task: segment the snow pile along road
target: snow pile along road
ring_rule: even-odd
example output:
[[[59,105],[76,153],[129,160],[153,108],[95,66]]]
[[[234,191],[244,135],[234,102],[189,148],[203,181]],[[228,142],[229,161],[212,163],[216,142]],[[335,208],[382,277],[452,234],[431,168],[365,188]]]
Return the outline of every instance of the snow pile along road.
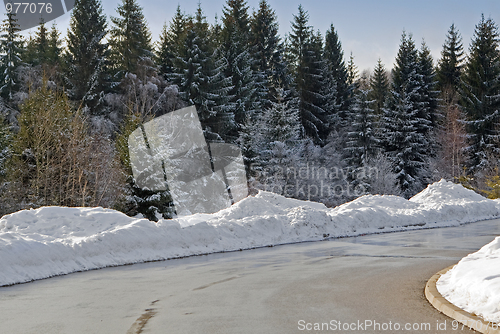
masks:
[[[114,210],[99,208],[77,208],[45,207],[34,210],[26,210],[7,215],[0,219],[0,285],[19,283],[79,271],[140,262],[227,251],[345,236],[443,226],[451,226],[500,216],[500,205],[458,185],[443,180],[429,186],[419,194],[409,200],[394,196],[367,195],[333,209],[328,209],[322,204],[285,198],[272,193],[262,192],[255,196],[246,198],[226,209],[213,214],[198,214],[170,220],[162,220],[157,223],[142,219],[132,218]]]
[[[470,313],[473,313],[480,316],[488,322],[500,323],[500,237],[497,237],[495,240],[483,247],[478,251],[469,255],[461,260],[458,264],[439,279],[437,283],[437,289],[448,301]]]

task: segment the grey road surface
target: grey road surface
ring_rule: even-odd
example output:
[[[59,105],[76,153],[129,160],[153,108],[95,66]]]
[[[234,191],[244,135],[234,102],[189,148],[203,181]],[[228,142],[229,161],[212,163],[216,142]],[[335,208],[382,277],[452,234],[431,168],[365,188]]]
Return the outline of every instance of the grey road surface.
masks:
[[[477,250],[500,234],[500,220],[491,220],[457,227],[363,236],[325,241],[287,245],[237,252],[218,254],[104,269],[68,275],[30,283],[0,288],[0,333],[175,333],[375,333],[473,333],[460,325],[456,329],[452,320],[436,311],[426,300],[423,293],[425,283],[434,273],[457,262],[464,256]]]

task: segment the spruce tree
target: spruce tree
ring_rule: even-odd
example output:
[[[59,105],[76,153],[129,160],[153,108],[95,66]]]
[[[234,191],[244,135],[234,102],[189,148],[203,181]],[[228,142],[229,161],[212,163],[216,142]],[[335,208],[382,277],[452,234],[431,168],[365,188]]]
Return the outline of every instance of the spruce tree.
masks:
[[[249,128],[247,122],[251,122],[256,111],[260,109],[260,104],[257,100],[254,73],[252,69],[252,61],[249,44],[250,26],[247,3],[243,0],[228,0],[226,5],[223,10],[223,27],[221,33],[222,42],[221,49],[223,55],[226,59],[227,63],[224,73],[227,78],[231,78],[231,84],[232,88],[229,94],[235,97],[230,101],[234,116],[236,126],[232,134],[230,141],[236,141],[241,134],[240,131]]]
[[[159,74],[163,76],[166,80],[168,76],[174,72],[174,66],[173,61],[175,57],[173,53],[169,42],[168,27],[165,22],[160,33],[159,40],[155,44],[155,60],[158,65]]]
[[[27,63],[34,66],[40,65],[49,66],[53,66],[59,64],[62,49],[61,48],[62,41],[60,39],[60,33],[54,23],[49,31],[45,25],[44,19],[42,19],[32,40],[29,40],[27,49],[32,49],[27,56]]]
[[[366,82],[358,82],[359,84],[352,97],[347,116],[349,124],[346,135],[345,146],[343,150],[343,154],[344,160],[347,166],[349,186],[357,192],[366,192],[371,191],[371,186],[372,182],[371,177],[367,171],[376,159],[380,152],[379,147],[380,141],[377,131],[377,126],[378,120],[373,108],[374,100],[369,99],[371,90]],[[356,197],[362,193],[354,193]],[[347,197],[352,199],[352,195]]]
[[[351,51],[350,55],[349,60],[347,64],[347,83],[349,88],[348,101],[348,110],[350,109],[350,105],[354,102],[355,96],[360,85],[361,84],[357,67],[354,62],[354,57]]]
[[[23,46],[21,57],[22,58],[24,63],[28,65],[36,66],[37,64],[37,48],[36,41],[34,35],[30,32]]]
[[[261,183],[264,190],[280,193],[282,195],[291,195],[284,191],[292,185],[288,183],[296,181],[288,178],[287,171],[292,170],[297,167],[297,161],[300,144],[301,130],[299,110],[296,107],[297,103],[296,99],[284,99],[290,94],[278,88],[277,95],[273,100],[277,102],[271,102],[271,107],[265,110],[259,118],[258,126],[258,130],[254,137],[259,155],[256,161],[260,170],[258,181]]]
[[[48,47],[46,57],[48,63],[54,65],[59,64],[62,50],[62,41],[60,38],[60,33],[55,23],[52,26],[48,36]]]
[[[15,92],[19,89],[19,84],[17,78],[17,69],[22,63],[21,57],[22,49],[22,42],[20,34],[19,35],[20,30],[15,13],[12,11],[6,14],[7,17],[3,20],[2,29],[2,33],[0,37],[0,49],[2,54],[0,59],[1,81],[0,91],[1,95],[9,101],[11,101]]]
[[[372,76],[370,78],[370,86],[371,90],[369,96],[369,98],[374,100],[374,113],[380,117],[383,113],[383,107],[389,92],[389,82],[386,70],[380,58],[378,60]]]
[[[236,128],[235,120],[231,104],[229,102],[233,97],[230,93],[232,86],[232,80],[224,74],[226,70],[227,64],[217,40],[216,31],[212,30],[207,22],[200,5],[199,5],[195,16],[194,29],[199,39],[199,48],[204,59],[201,63],[203,80],[201,84],[201,98],[197,109],[206,135],[208,139],[216,137],[218,140],[229,141],[229,136],[231,131]]]
[[[392,81],[391,90],[382,120],[383,128],[383,138],[385,149],[393,159],[394,165],[394,171],[397,175],[398,183],[403,195],[408,198],[423,188],[427,176],[426,165],[426,157],[428,145],[428,140],[420,130],[422,126],[430,123],[427,119],[421,118],[422,112],[421,94],[420,93],[422,81],[418,73],[419,69],[418,53],[411,35],[408,36],[403,32],[399,49],[392,74]]]
[[[349,86],[355,86],[356,82],[358,78],[358,71],[357,67],[354,62],[354,57],[352,53],[353,52],[351,52],[347,66],[347,82]]]
[[[169,25],[164,24],[157,47],[156,54],[156,61],[159,66],[159,74],[163,75],[165,79],[170,79],[170,76],[175,72],[175,68],[177,65],[177,58],[183,56],[182,52],[186,31],[186,16],[183,14],[179,5],[176,10],[176,12]]]
[[[336,94],[333,104],[332,119],[330,122],[330,126],[332,130],[341,131],[346,125],[346,115],[349,105],[350,88],[348,82],[348,75],[346,65],[344,61],[344,56],[340,40],[336,31],[332,23],[329,30],[327,30],[325,37],[324,58],[327,65],[327,70],[326,74],[329,78],[328,80],[335,86]]]
[[[178,65],[170,76],[174,83],[178,85],[180,92],[180,97],[190,105],[195,105],[207,139],[212,140],[220,140],[227,139],[228,132],[235,127],[233,115],[227,105],[230,96],[228,95],[231,88],[231,80],[223,76],[224,62],[210,40],[210,33],[209,26],[199,4],[195,17],[188,20],[182,50],[176,60]]]
[[[264,109],[269,108],[274,96],[277,96],[277,89],[280,87],[288,87],[291,81],[290,77],[286,71],[286,64],[284,60],[284,47],[278,35],[278,25],[276,13],[271,8],[266,0],[259,1],[259,8],[257,12],[254,12],[250,22],[251,28],[250,41],[252,56],[254,59],[254,71],[258,73],[260,96]]]
[[[419,117],[429,121],[420,125],[420,130],[425,136],[429,135],[431,131],[435,129],[437,121],[438,97],[439,92],[436,89],[437,82],[435,69],[434,69],[432,56],[429,49],[423,40],[418,56],[418,73],[421,79],[421,86],[419,92],[420,96],[421,110]]]
[[[276,101],[272,103],[272,107],[266,110],[262,118],[265,125],[260,126],[264,134],[264,143],[282,142],[288,145],[295,145],[300,138],[301,133],[301,129],[298,109],[296,108],[297,99],[287,100],[284,98],[289,94],[282,89],[278,89],[278,95],[275,97]]]
[[[302,5],[299,5],[298,10],[299,11],[297,15],[294,15],[294,19],[292,23],[292,32],[288,38],[289,38],[288,52],[291,59],[290,64],[293,73],[295,73],[296,79],[300,74],[300,65],[305,57],[306,51],[305,52],[306,45],[310,40],[313,34],[312,30],[312,26],[308,25],[309,17],[307,13],[303,8]]]
[[[23,62],[30,65],[35,66],[40,65],[47,62],[45,58],[48,48],[48,32],[46,27],[45,22],[42,17],[33,36],[30,31],[30,34],[24,46],[23,53]]]
[[[310,42],[307,46],[307,50],[306,65],[309,69],[308,84],[307,82],[308,90],[307,95],[309,96],[308,101],[309,105],[308,107],[311,111],[317,117],[320,122],[317,126],[320,141],[316,143],[324,146],[330,131],[329,122],[334,111],[334,107],[331,103],[337,91],[336,86],[332,87],[329,84],[328,76],[324,74],[327,72],[327,65],[323,58],[323,38],[319,30],[313,36]]]
[[[248,6],[246,1],[238,0],[228,0],[226,4],[223,9],[223,30],[222,32],[223,36],[226,40],[224,40],[227,44],[227,40],[233,33],[235,38],[238,43],[237,47],[244,49],[248,45],[250,34],[250,18],[248,14]]]
[[[305,133],[308,136],[317,144],[323,144],[328,134],[328,115],[324,108],[326,100],[323,94],[323,89],[326,81],[324,76],[325,64],[322,59],[323,46],[321,35],[313,33],[312,27],[308,25],[309,18],[307,12],[300,5],[298,15],[294,15],[294,20],[292,23],[292,31],[290,35],[290,45],[289,47],[291,71],[294,75],[294,88],[299,100],[299,109],[301,122]]]
[[[123,174],[125,175],[129,194],[126,201],[120,209],[130,215],[136,215],[139,213],[150,220],[157,221],[159,214],[166,219],[171,218],[175,213],[175,207],[171,196],[169,190],[159,191],[155,191],[139,187],[136,183],[134,178],[130,161],[130,154],[128,142],[130,134],[139,127],[143,121],[143,115],[129,110],[124,119],[121,125],[115,141],[115,148],[123,170]]]
[[[366,165],[371,159],[375,158],[378,152],[379,140],[376,133],[377,118],[374,110],[372,106],[375,101],[369,99],[371,89],[359,89],[356,92],[349,110],[348,119],[350,123],[345,150],[348,164],[351,170],[355,170]]]
[[[469,148],[470,168],[471,173],[479,172],[489,165],[490,156],[499,154],[498,144],[499,126],[498,122],[500,105],[500,68],[499,37],[498,28],[492,19],[486,19],[482,16],[481,21],[476,25],[472,41],[469,50],[469,55],[465,66],[461,91],[461,104],[468,118],[467,124],[470,144]]]
[[[66,41],[65,67],[66,71],[65,79],[67,83],[69,93],[71,98],[76,101],[81,101],[82,105],[89,108],[91,114],[98,114],[101,112],[103,92],[108,89],[109,79],[107,68],[108,47],[105,42],[106,30],[106,18],[102,11],[102,6],[100,0],[76,0],[72,13]]]
[[[112,50],[111,58],[117,78],[121,78],[127,73],[135,73],[141,60],[148,58],[153,58],[151,39],[151,34],[148,27],[141,8],[135,0],[122,0],[122,2],[117,8],[118,17],[110,17],[114,26],[110,31],[110,42]]]
[[[445,43],[443,45],[443,49],[441,52],[441,57],[438,63],[437,72],[438,88],[443,94],[445,104],[453,99],[460,86],[460,77],[462,72],[464,57],[462,38],[457,28],[452,24],[447,34]]]
[[[186,23],[186,35],[184,39],[184,45],[182,45],[183,53],[176,58],[177,65],[175,71],[176,73],[171,75],[172,81],[174,83],[179,87],[181,99],[182,98],[191,105],[196,101],[198,105],[200,104],[198,100],[200,97],[201,81],[203,81],[202,75],[202,63],[207,59],[201,50],[199,45],[201,41],[194,28],[194,23],[192,18],[190,18]]]
[[[41,19],[37,32],[35,36],[35,40],[37,48],[38,60],[39,64],[46,63],[47,61],[47,55],[49,47],[48,31],[45,25],[45,20]]]

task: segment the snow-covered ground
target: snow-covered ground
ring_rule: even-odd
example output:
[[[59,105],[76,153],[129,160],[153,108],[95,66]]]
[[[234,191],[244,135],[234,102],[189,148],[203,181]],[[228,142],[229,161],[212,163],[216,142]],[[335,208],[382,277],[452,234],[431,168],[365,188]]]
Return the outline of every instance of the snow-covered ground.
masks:
[[[500,323],[500,237],[497,238],[483,247],[478,251],[469,255],[461,260],[458,264],[439,279],[437,283],[437,289],[446,299],[455,305],[469,312],[480,316],[488,322]]]
[[[29,281],[79,271],[133,263],[225,251],[229,251],[304,241],[321,240],[326,238],[444,226],[452,226],[500,216],[500,205],[458,185],[443,180],[429,186],[423,191],[409,200],[394,196],[367,195],[335,208],[329,209],[318,203],[288,199],[272,193],[261,192],[254,197],[245,198],[231,207],[213,214],[200,214],[155,222],[144,219],[132,218],[114,210],[99,208],[77,208],[45,207],[34,210],[26,210],[7,215],[0,219],[0,286]]]

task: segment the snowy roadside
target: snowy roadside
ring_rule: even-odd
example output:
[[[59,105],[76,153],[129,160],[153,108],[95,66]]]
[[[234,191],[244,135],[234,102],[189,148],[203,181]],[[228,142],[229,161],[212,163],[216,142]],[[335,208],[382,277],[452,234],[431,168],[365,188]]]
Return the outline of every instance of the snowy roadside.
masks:
[[[73,272],[127,264],[217,252],[229,251],[304,241],[322,240],[326,238],[457,225],[500,216],[500,203],[485,198],[456,184],[442,180],[429,186],[423,191],[409,200],[394,196],[367,195],[333,209],[328,209],[322,204],[285,198],[272,193],[262,192],[255,196],[246,198],[231,207],[213,214],[200,214],[169,220],[162,220],[157,223],[144,219],[132,218],[114,210],[99,208],[76,208],[46,207],[34,210],[23,210],[0,218],[0,286],[30,281]]]
[[[445,274],[441,276],[436,285],[438,290],[443,297],[453,304],[461,308],[470,313],[478,315],[488,322],[495,323],[500,323],[500,237],[498,237],[490,243],[481,248],[480,250],[465,257],[452,269]]]

